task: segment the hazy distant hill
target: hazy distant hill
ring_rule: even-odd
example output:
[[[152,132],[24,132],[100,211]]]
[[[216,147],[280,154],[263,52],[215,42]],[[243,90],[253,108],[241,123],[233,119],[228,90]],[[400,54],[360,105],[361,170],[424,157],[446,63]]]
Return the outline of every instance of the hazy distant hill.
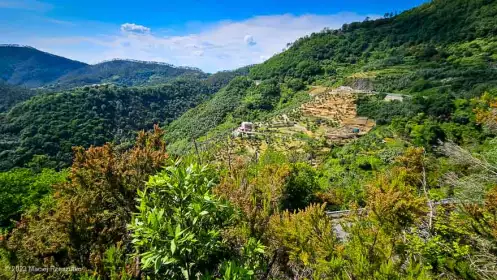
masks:
[[[49,87],[58,88],[68,88],[86,85],[106,83],[129,86],[148,85],[153,85],[167,82],[179,77],[186,77],[205,78],[209,75],[196,68],[178,67],[168,64],[162,63],[127,60],[112,60],[94,65],[90,65],[71,72],[61,77]]]
[[[87,64],[40,51],[36,49],[29,47],[13,45],[0,45],[0,79],[9,84],[16,85],[20,85],[28,87],[38,87],[52,82],[71,71],[85,67]]]
[[[41,51],[31,47],[15,45],[0,45],[0,80],[8,84],[22,86],[30,88],[43,87],[51,89],[67,89],[80,86],[107,83],[126,86],[153,85],[165,83],[180,77],[200,79],[206,79],[209,75],[196,68],[186,67],[178,67],[164,63],[129,60],[111,60],[94,65],[90,65]]]

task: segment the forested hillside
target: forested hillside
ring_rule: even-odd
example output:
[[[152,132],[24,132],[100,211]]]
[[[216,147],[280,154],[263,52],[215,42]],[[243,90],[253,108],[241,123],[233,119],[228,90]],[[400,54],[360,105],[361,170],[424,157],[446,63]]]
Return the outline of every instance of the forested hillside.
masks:
[[[71,71],[87,66],[86,64],[51,54],[43,52],[33,48],[13,45],[0,45],[0,80],[10,84],[31,87],[39,87],[52,82]]]
[[[134,77],[130,83],[138,83],[142,67],[149,67],[171,72],[160,74],[154,72],[158,80],[156,86],[126,87],[109,84],[79,87],[69,90],[56,90],[56,92],[36,91],[4,84],[0,84],[0,148],[0,169],[3,170],[26,165],[35,157],[48,167],[65,168],[72,160],[72,147],[77,146],[88,147],[92,145],[101,145],[107,142],[113,142],[125,145],[134,139],[137,130],[153,128],[153,124],[167,125],[188,110],[200,104],[231,81],[234,77],[247,75],[250,67],[246,67],[232,71],[225,71],[207,75],[196,69],[177,68],[167,65],[127,61],[114,61],[115,65],[105,70],[109,73],[127,72],[125,77]],[[173,71],[178,71],[178,75],[174,77]],[[118,67],[122,63],[129,66]],[[153,83],[148,80],[146,84]]]
[[[88,66],[69,73],[59,78],[53,83],[47,86],[50,88],[61,89],[87,85],[109,83],[126,86],[154,85],[158,84],[165,83],[179,77],[188,77],[200,79],[206,78],[208,75],[204,73],[199,69],[192,68],[176,67],[172,65],[150,62],[146,62],[126,60],[113,60],[110,61]]]
[[[347,24],[337,30],[324,30],[288,44],[288,49],[261,64],[199,79],[182,78],[151,87],[87,86],[56,93],[36,95],[0,115],[0,277],[11,279],[308,279],[497,279],[497,0],[435,0],[398,15],[388,13],[380,19]],[[24,266],[62,268],[45,271],[25,271]],[[145,74],[141,78],[150,82],[151,75]]]
[[[270,59],[264,63],[253,67],[247,79],[273,85],[271,91],[266,87],[257,87],[253,84],[254,90],[247,90],[247,84],[242,88],[243,94],[237,106],[231,105],[227,111],[219,101],[224,98],[214,98],[209,105],[200,105],[206,108],[211,108],[221,104],[219,108],[211,111],[221,111],[224,116],[235,115],[235,123],[245,120],[257,120],[274,110],[283,107],[285,103],[292,103],[294,97],[300,98],[298,91],[304,89],[305,85],[316,84],[332,86],[347,85],[359,89],[410,94],[424,97],[428,96],[443,106],[437,110],[451,110],[453,100],[458,97],[474,97],[497,85],[497,29],[496,25],[497,7],[494,1],[446,1],[442,0],[423,5],[394,17],[388,14],[383,19],[346,24],[340,30],[327,30],[304,37],[289,45],[288,50]],[[185,128],[204,123],[201,113],[193,111],[171,125],[173,140],[182,139],[175,130],[182,130],[185,134]],[[227,119],[217,117],[216,124],[207,121],[209,128],[222,123]],[[250,115],[240,115],[246,106],[250,109]],[[234,81],[228,88],[239,87],[239,83]],[[402,114],[396,110],[387,110],[391,114]],[[207,130],[195,130],[196,136]],[[262,112],[256,115],[253,114],[254,110]],[[192,136],[186,133],[187,138]]]
[[[25,102],[18,104],[7,113],[0,116],[0,130],[2,151],[0,155],[0,169],[7,169],[17,166],[22,166],[32,160],[35,155],[45,156],[47,166],[61,168],[70,163],[72,158],[72,146],[78,146],[89,147],[102,145],[107,142],[124,143],[134,139],[137,130],[152,128],[154,124],[166,125],[178,117],[187,110],[199,104],[219,89],[218,85],[212,85],[208,81],[190,80],[177,80],[171,83],[152,87],[133,87],[125,88],[112,85],[92,86],[87,86],[59,93],[47,93],[36,96]]]

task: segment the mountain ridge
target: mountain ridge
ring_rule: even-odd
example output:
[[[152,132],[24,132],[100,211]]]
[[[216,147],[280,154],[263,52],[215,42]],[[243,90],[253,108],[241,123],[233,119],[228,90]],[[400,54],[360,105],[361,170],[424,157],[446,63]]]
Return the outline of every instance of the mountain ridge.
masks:
[[[209,76],[198,68],[180,67],[165,63],[148,62],[133,60],[114,59],[88,66],[69,72],[55,80],[52,84],[46,85],[47,88],[64,89],[92,84],[110,83],[127,86],[154,85],[167,82],[177,78],[188,77],[194,77],[202,79]]]
[[[72,60],[36,49],[31,47],[27,47],[16,45],[5,45],[0,47],[0,79],[10,84],[35,88],[52,82],[62,75],[88,65],[82,62]]]
[[[178,66],[163,62],[116,58],[99,62],[95,64],[89,64],[40,50],[31,46],[15,44],[0,44],[0,51],[0,68],[0,80],[12,85],[33,88],[44,88],[52,90],[62,90],[80,86],[107,83],[129,86],[140,85],[154,85],[167,82],[173,79],[185,76],[196,75],[200,78],[206,78],[211,74],[203,72],[200,68],[185,66]],[[111,79],[116,75],[121,74],[120,79]],[[152,81],[147,79],[152,77]]]

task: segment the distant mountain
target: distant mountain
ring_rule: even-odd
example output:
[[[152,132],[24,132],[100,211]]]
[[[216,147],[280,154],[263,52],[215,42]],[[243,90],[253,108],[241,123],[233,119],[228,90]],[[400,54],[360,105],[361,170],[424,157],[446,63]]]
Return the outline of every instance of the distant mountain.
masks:
[[[40,51],[31,47],[12,45],[0,45],[0,79],[9,84],[16,85],[20,85],[33,88],[43,86],[56,80],[60,77],[70,72],[87,66],[87,64]]]
[[[196,68],[182,67],[176,67],[172,65],[163,63],[128,60],[115,60],[104,62],[94,65],[90,65],[71,72],[64,75],[47,87],[58,88],[69,88],[86,85],[107,83],[128,86],[153,85],[165,83],[180,77],[207,78],[207,74]]]
[[[186,67],[178,67],[164,63],[129,60],[122,60],[118,59],[91,65],[43,52],[31,47],[15,45],[0,45],[0,80],[8,84],[33,88],[42,87],[54,90],[67,89],[80,86],[99,84],[114,84],[124,86],[135,86],[163,84],[178,78],[206,79],[210,75],[196,68]]]

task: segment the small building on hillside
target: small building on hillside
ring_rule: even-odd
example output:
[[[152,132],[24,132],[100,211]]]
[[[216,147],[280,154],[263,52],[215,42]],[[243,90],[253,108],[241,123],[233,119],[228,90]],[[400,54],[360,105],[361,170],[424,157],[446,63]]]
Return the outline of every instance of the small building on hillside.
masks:
[[[239,128],[241,131],[246,132],[252,132],[252,131],[254,127],[253,128],[253,123],[249,122],[242,122],[240,127]]]
[[[250,134],[254,132],[254,127],[253,123],[249,122],[242,122],[241,124],[233,133],[234,136],[237,137],[244,134]]]
[[[384,101],[390,102],[391,101],[398,101],[403,102],[404,97],[402,96],[404,95],[391,94],[387,94],[385,98],[384,97]]]

